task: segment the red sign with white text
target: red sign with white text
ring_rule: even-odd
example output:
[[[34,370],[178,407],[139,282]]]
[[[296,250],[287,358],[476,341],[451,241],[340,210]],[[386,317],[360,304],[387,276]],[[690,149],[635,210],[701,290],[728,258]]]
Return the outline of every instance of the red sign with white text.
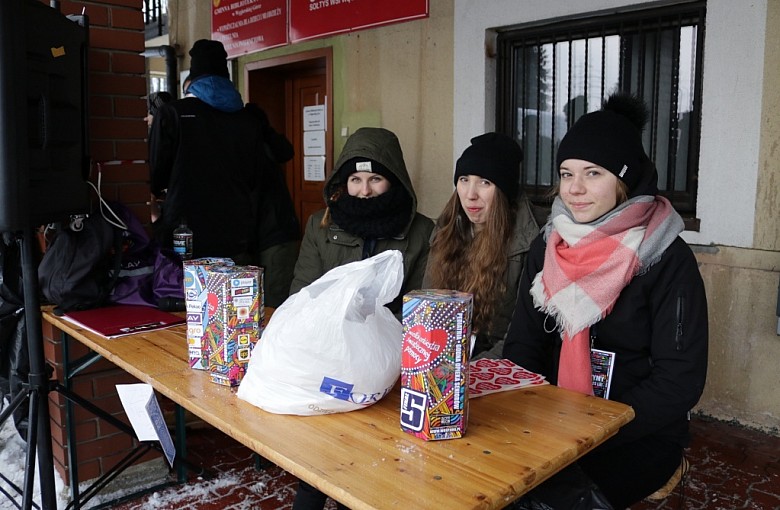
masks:
[[[292,43],[304,40],[383,25],[428,17],[428,0],[289,0],[290,18],[289,36]]]
[[[287,0],[212,0],[212,39],[221,41],[224,45],[229,58],[257,51],[287,44]]]

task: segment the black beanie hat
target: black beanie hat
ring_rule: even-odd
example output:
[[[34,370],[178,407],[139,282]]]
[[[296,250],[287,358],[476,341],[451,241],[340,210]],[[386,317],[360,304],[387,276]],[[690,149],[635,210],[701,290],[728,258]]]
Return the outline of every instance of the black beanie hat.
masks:
[[[556,159],[557,169],[566,159],[579,159],[594,163],[606,169],[615,175],[627,185],[629,198],[643,194],[656,194],[657,172],[647,156],[642,143],[642,133],[648,117],[647,109],[643,101],[635,96],[623,93],[610,95],[600,110],[581,116],[563,138],[559,146]]]
[[[213,75],[229,78],[229,74],[227,64],[227,54],[222,43],[218,41],[202,39],[195,42],[189,53],[191,58],[189,80],[194,81],[202,76]]]
[[[518,143],[508,136],[494,132],[489,132],[471,139],[471,144],[457,161],[454,178],[455,185],[460,177],[466,175],[476,175],[492,181],[506,196],[510,203],[514,202],[519,194],[520,165],[523,158],[523,153]]]

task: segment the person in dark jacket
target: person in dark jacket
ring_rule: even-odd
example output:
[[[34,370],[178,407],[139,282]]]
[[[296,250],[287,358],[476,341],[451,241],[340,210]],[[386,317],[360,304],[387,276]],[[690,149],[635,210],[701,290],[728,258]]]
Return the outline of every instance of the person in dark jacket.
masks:
[[[530,204],[520,187],[520,168],[523,156],[521,148],[514,139],[502,134],[490,132],[473,138],[456,163],[454,179],[456,188],[440,215],[432,238],[428,264],[423,284],[424,288],[455,289],[474,295],[474,306],[472,330],[475,334],[475,343],[471,354],[474,359],[482,357],[500,358],[505,336],[516,302],[518,285],[525,258],[532,241],[540,231],[533,216]]]
[[[144,119],[147,123],[150,132],[154,120],[154,116],[162,105],[170,102],[174,100],[174,97],[169,93],[165,91],[153,92],[147,96],[147,114]],[[150,219],[153,225],[159,220],[161,213],[161,201],[152,192],[150,195]]]
[[[160,91],[151,93],[146,97],[147,101],[147,114],[144,119],[147,123],[148,127],[151,129],[154,117],[158,110],[161,106],[174,100],[174,97],[166,91]]]
[[[531,247],[521,282],[517,307],[506,338],[503,356],[528,369],[542,374],[559,386],[629,404],[635,412],[635,419],[622,428],[617,435],[530,493],[515,508],[572,508],[574,503],[596,494],[606,498],[613,509],[625,509],[661,488],[680,466],[689,437],[688,414],[702,395],[706,377],[708,349],[707,304],[703,282],[693,252],[679,236],[685,225],[667,199],[657,195],[657,171],[642,147],[642,134],[648,111],[640,98],[617,93],[606,100],[601,110],[582,116],[562,139],[557,155],[560,183],[548,223]],[[579,479],[583,492],[579,494],[563,484]]]
[[[298,253],[300,234],[300,226],[293,201],[288,187],[283,164],[292,159],[294,155],[294,148],[287,138],[273,129],[265,112],[251,102],[244,107],[256,116],[260,125],[263,138],[263,156],[264,180],[255,190],[256,224],[254,231],[255,238],[252,243],[253,264],[264,268],[263,282],[265,306],[276,308],[281,305],[288,296],[294,273],[294,268]]]
[[[164,246],[172,247],[172,232],[183,220],[193,232],[193,257],[230,257],[238,264],[252,263],[252,244],[257,230],[255,188],[271,178],[265,173],[263,127],[254,113],[246,108],[240,95],[230,80],[227,65],[227,55],[220,41],[198,40],[190,51],[191,65],[185,97],[161,106],[154,117],[150,138],[151,192],[157,198],[165,197],[160,220],[155,225],[156,236]]]
[[[404,278],[399,296],[387,306],[398,316],[401,310],[401,303],[404,293],[421,287],[429,249],[429,238],[433,228],[433,221],[416,211],[417,201],[403,157],[401,146],[395,134],[383,128],[359,128],[347,141],[336,163],[336,169],[326,182],[324,193],[327,208],[312,215],[307,224],[300,250],[290,294],[294,294],[333,268],[369,257],[388,250],[398,250],[403,254]],[[292,510],[321,510],[326,502],[326,495],[304,481],[300,481]],[[347,508],[339,503],[338,508]]]

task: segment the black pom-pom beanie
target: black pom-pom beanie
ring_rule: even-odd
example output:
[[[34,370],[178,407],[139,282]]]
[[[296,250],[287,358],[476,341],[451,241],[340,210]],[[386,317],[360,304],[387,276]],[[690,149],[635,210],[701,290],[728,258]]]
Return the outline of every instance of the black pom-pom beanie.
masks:
[[[608,98],[601,110],[586,114],[579,118],[566,134],[559,145],[556,161],[558,168],[566,159],[578,159],[597,164],[614,174],[627,185],[629,198],[642,194],[654,194],[658,190],[654,187],[657,179],[654,165],[649,161],[642,143],[642,132],[647,119],[647,110],[642,100],[632,95],[619,93]]]

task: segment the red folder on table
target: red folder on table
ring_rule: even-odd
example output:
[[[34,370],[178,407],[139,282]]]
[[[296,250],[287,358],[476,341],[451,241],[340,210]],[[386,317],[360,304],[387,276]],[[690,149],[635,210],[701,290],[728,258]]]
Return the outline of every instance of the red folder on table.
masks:
[[[68,312],[62,317],[65,319],[88,330],[108,338],[115,338],[136,333],[166,328],[185,323],[185,318],[158,309],[150,306],[128,305],[116,305],[107,307],[96,308],[88,310]]]

